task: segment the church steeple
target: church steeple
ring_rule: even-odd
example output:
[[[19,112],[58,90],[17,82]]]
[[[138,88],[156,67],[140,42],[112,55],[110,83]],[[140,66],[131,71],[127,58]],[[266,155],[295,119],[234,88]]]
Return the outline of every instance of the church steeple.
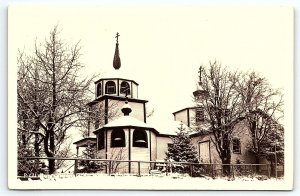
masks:
[[[119,52],[119,46],[118,37],[121,35],[117,32],[115,39],[116,37],[116,44],[114,57],[113,62],[113,66],[117,71],[121,66],[121,62]]]

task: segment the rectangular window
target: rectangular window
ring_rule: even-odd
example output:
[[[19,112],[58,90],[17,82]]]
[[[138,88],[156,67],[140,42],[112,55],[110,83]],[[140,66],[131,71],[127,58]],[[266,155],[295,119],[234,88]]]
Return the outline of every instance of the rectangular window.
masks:
[[[105,142],[104,137],[104,131],[101,131],[98,136],[98,143],[97,147],[98,145],[98,150],[104,149],[105,144],[104,146]]]
[[[241,147],[240,140],[238,139],[233,139],[232,141],[232,145],[233,149],[232,150],[234,154],[240,154],[241,152]]]
[[[204,110],[200,108],[197,108],[196,111],[196,123],[203,122],[204,122]]]
[[[168,149],[173,147],[173,143],[168,143],[167,146],[168,144]]]

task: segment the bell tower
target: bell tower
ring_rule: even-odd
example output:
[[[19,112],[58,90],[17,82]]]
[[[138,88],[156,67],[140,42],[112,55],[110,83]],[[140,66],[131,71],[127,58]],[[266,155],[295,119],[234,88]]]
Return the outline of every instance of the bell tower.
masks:
[[[103,75],[100,79],[95,82],[95,99],[88,104],[91,111],[100,110],[100,118],[94,122],[91,122],[90,131],[91,132],[95,131],[116,118],[123,115],[120,111],[122,106],[127,102],[132,107],[132,111],[131,116],[141,121],[146,122],[146,108],[145,104],[149,101],[138,98],[138,90],[139,84],[135,81],[125,76],[121,69],[121,60],[120,56],[119,43],[119,39],[120,35],[118,31],[115,36],[116,40],[114,55],[113,60],[113,68],[107,73]],[[124,69],[123,65],[122,69]]]

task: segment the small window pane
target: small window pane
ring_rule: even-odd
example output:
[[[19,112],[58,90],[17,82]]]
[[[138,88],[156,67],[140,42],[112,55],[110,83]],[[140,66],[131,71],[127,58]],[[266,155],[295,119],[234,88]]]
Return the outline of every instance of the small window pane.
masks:
[[[238,154],[242,153],[241,152],[240,140],[238,139],[233,139],[233,153]]]

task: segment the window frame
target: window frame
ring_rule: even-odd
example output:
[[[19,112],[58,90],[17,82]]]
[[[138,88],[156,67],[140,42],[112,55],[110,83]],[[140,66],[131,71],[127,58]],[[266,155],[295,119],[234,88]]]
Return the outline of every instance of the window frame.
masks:
[[[126,146],[125,137],[125,133],[123,129],[119,128],[116,128],[111,131],[111,140],[110,144],[111,148],[127,147]],[[119,137],[122,139],[118,141],[115,140],[115,138]]]
[[[146,130],[139,128],[138,128],[133,131],[132,139],[133,137],[132,145],[133,147],[148,148],[148,135],[146,131]],[[145,142],[146,143],[142,143],[136,142],[139,140],[144,140]]]
[[[96,96],[98,97],[102,95],[102,84],[100,83],[98,83],[96,87]],[[100,93],[99,94],[99,92],[100,92]]]
[[[116,83],[115,82],[110,80],[111,81],[107,81],[105,84],[105,94],[116,94]]]
[[[239,138],[233,138],[232,141],[232,153],[235,154],[241,154],[241,142]]]

